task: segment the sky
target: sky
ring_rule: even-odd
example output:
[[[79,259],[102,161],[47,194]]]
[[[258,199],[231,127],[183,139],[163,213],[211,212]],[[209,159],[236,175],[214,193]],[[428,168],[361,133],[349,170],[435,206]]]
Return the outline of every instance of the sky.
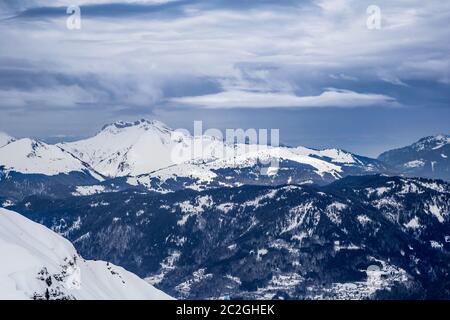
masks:
[[[281,143],[319,148],[334,147],[373,157],[385,150],[409,144],[424,136],[450,132],[450,2],[433,0],[297,0],[55,0],[0,0],[0,130],[17,137],[29,136],[52,142],[77,139],[95,134],[104,124],[119,120],[157,119],[174,128],[192,129],[194,120],[202,120],[205,128],[254,128],[279,129]],[[69,28],[75,16],[68,6],[80,7],[80,28]]]

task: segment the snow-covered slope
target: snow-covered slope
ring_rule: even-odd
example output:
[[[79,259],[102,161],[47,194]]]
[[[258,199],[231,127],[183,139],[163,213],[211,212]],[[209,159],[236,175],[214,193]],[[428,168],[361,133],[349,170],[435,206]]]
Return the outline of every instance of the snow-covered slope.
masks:
[[[0,148],[4,146],[13,141],[14,141],[14,138],[3,132],[0,132]]]
[[[287,160],[311,166],[318,175],[330,174],[337,178],[341,178],[340,174],[343,170],[342,165],[365,165],[357,156],[339,149],[330,149],[318,150],[302,147],[293,148],[285,147],[277,147],[239,144],[235,146],[238,149],[237,156],[229,158],[216,160],[209,165],[213,168],[234,167],[244,167],[250,165],[255,165],[258,161],[268,166],[271,164],[271,159],[282,160]]]
[[[263,146],[244,144],[231,144],[210,136],[193,136],[189,134],[176,132],[160,122],[156,121],[141,120],[134,122],[117,122],[106,126],[95,136],[85,140],[69,143],[59,144],[61,148],[68,151],[89,164],[97,171],[106,176],[113,177],[148,175],[148,177],[188,177],[196,173],[204,178],[213,175],[210,170],[225,168],[239,168],[253,166],[259,162],[267,162],[267,167],[272,159],[291,161],[300,164],[309,166],[320,176],[327,174],[339,179],[343,166],[365,167],[365,171],[371,171],[370,163],[360,160],[364,158],[338,149],[316,150],[300,147],[296,148]]]
[[[106,126],[94,137],[79,141],[60,144],[60,147],[71,152],[84,161],[88,163],[97,171],[108,177],[134,176],[147,173],[173,165],[181,163],[191,159],[191,145],[195,139],[189,135],[176,133],[161,122],[157,121],[140,120],[135,122],[117,122]],[[222,142],[211,137],[200,140],[204,145],[202,154],[223,146]],[[174,156],[175,150],[179,151],[178,156]]]
[[[235,145],[236,157],[228,157],[207,162],[196,160],[172,166],[155,171],[147,175],[143,175],[136,177],[130,177],[127,182],[133,185],[144,185],[149,187],[154,179],[163,183],[169,180],[176,180],[180,178],[188,178],[193,180],[192,184],[184,186],[195,189],[199,189],[199,186],[210,183],[222,178],[218,172],[221,170],[228,170],[233,171],[227,173],[228,180],[233,180],[223,185],[233,186],[242,185],[242,169],[256,169],[252,173],[260,179],[264,176],[272,177],[278,174],[278,168],[272,167],[270,163],[273,158],[279,161],[290,161],[310,166],[312,171],[319,177],[328,174],[336,179],[340,178],[342,170],[340,166],[321,159],[310,156],[313,151],[307,153],[306,148],[299,149],[287,148],[260,148],[255,145]],[[264,163],[263,168],[258,167],[261,162]],[[238,171],[238,175],[234,176],[235,169]]]
[[[81,195],[87,193],[79,190],[89,190],[98,193],[128,189],[130,185],[143,187],[157,192],[169,192],[186,188],[201,190],[209,188],[239,186],[244,184],[259,185],[304,184],[327,184],[348,175],[387,173],[386,167],[379,161],[363,157],[338,149],[315,150],[303,147],[280,147],[242,143],[231,143],[209,135],[194,136],[187,132],[174,131],[159,121],[140,120],[133,122],[117,122],[106,126],[96,135],[88,139],[67,143],[52,145],[28,139],[14,141],[0,148],[0,172],[5,179],[0,178],[0,194],[3,190],[4,201],[16,201],[30,195],[40,194],[55,197],[74,194]]]
[[[163,192],[183,187],[199,190],[210,187],[225,186],[231,187],[246,184],[272,185],[314,183],[323,184],[331,182],[350,174],[371,174],[385,171],[385,167],[375,160],[357,156],[343,150],[335,149],[316,150],[303,147],[292,148],[286,147],[276,147],[240,144],[233,145],[234,156],[225,157],[208,161],[195,160],[172,166],[143,175],[128,178],[128,183],[132,185],[142,185],[152,190]]]
[[[421,139],[417,142],[411,145],[411,148],[417,151],[428,150],[436,150],[440,149],[445,146],[450,144],[450,135],[440,134],[439,135],[426,137]]]
[[[0,265],[0,299],[171,299],[168,295],[156,289],[135,275],[120,267],[101,261],[88,261],[79,256],[70,242],[45,227],[30,220],[12,211],[0,209],[0,257],[2,257]]]
[[[446,180],[450,180],[450,136],[448,135],[441,134],[439,135],[426,137],[408,146],[401,148],[388,151],[380,155],[378,159],[390,165],[406,175],[433,178],[437,178]]]
[[[10,143],[0,148],[0,166],[3,166],[5,171],[12,171],[27,174],[41,174],[50,176],[73,172],[88,172],[93,176],[97,176],[100,180],[100,177],[84,163],[69,153],[54,145],[50,145],[42,142],[24,138]]]

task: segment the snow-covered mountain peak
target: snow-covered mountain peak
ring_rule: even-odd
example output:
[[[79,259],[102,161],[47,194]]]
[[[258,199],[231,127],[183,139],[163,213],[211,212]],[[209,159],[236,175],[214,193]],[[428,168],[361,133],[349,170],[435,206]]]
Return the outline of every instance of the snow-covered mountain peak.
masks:
[[[103,133],[116,134],[120,134],[127,131],[132,131],[141,130],[146,131],[151,130],[158,131],[164,134],[170,134],[173,130],[163,123],[157,120],[152,120],[143,119],[132,122],[118,121],[104,126],[99,134]]]
[[[348,165],[357,164],[362,164],[362,162],[353,154],[344,150],[335,148],[318,150],[304,147],[300,146],[301,147],[294,148],[295,152],[299,154],[320,158],[327,159],[333,163],[342,164],[350,164]]]
[[[89,164],[98,171],[107,176],[113,177],[150,172],[156,168],[167,166],[170,157],[171,131],[168,127],[157,121],[140,120],[135,122],[126,122],[120,121],[106,126],[96,135],[87,139],[69,143],[65,143],[58,145],[63,149],[68,151]]]
[[[378,159],[386,163],[401,172],[410,176],[416,176],[430,178],[437,178],[446,180],[450,180],[450,157],[450,136],[445,134],[438,134],[440,135],[431,136],[423,138],[413,144],[397,149],[387,151],[381,154]]]
[[[86,165],[69,153],[54,145],[50,145],[43,142],[27,138],[23,138],[12,142],[0,148],[0,166],[3,166],[5,170],[31,174],[57,175],[61,173],[80,172],[88,171]]]
[[[438,135],[426,137],[421,139],[412,145],[413,148],[418,151],[425,150],[435,150],[440,148],[448,144],[450,144],[450,136],[448,135],[442,134],[438,134]]]
[[[106,176],[112,177],[131,176],[138,176],[151,173],[171,167],[189,163],[196,164],[211,163],[210,168],[221,168],[226,167],[254,165],[258,159],[276,159],[293,161],[301,164],[312,165],[320,174],[327,173],[337,176],[343,165],[350,166],[364,166],[362,158],[345,151],[337,149],[316,150],[303,147],[294,148],[228,143],[216,137],[203,135],[199,136],[193,136],[188,132],[175,131],[159,121],[139,120],[134,122],[126,122],[120,121],[106,126],[94,137],[75,142],[60,144],[61,148],[68,151],[84,161],[97,171]],[[183,172],[187,171],[182,167]]]
[[[0,265],[0,299],[120,299],[170,299],[170,297],[124,269],[106,262],[98,261],[88,261],[79,256],[72,244],[68,241],[44,226],[31,221],[15,212],[0,208],[0,256],[6,259]]]
[[[3,132],[0,132],[0,148],[14,141],[15,139],[9,135]]]
[[[110,177],[145,174],[190,160],[194,147],[200,143],[205,148],[197,148],[209,158],[209,154],[214,154],[215,150],[224,148],[223,141],[211,138],[200,139],[189,134],[173,130],[161,122],[157,121],[141,120],[134,122],[117,122],[106,126],[95,136],[84,140],[58,145],[63,149],[68,151],[89,164],[99,172]],[[197,154],[192,157],[197,159]]]

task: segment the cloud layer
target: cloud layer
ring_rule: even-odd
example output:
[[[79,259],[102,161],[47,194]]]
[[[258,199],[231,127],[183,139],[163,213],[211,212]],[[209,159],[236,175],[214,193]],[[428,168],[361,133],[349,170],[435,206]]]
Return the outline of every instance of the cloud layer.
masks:
[[[375,94],[363,94],[345,90],[328,90],[316,96],[299,96],[283,93],[268,93],[241,91],[228,91],[210,95],[187,97],[177,98],[171,99],[176,103],[213,108],[274,108],[283,107],[292,108],[315,107],[337,107],[344,108],[378,106],[393,106],[397,105],[394,99],[385,95]]]
[[[296,101],[303,107],[310,96],[319,96],[313,101],[323,101],[329,106],[327,87],[358,92],[368,97],[372,94],[389,95],[378,87],[388,84],[396,86],[405,86],[414,81],[428,81],[448,84],[449,48],[449,31],[446,26],[450,17],[450,4],[433,1],[408,1],[408,6],[402,1],[383,1],[379,4],[382,14],[382,30],[369,30],[366,26],[368,2],[351,0],[329,1],[256,1],[241,5],[236,1],[102,1],[94,1],[82,6],[82,30],[65,29],[66,13],[53,10],[74,2],[59,0],[51,7],[43,7],[44,1],[26,1],[19,9],[8,0],[10,19],[2,21],[1,38],[5,48],[0,57],[2,72],[45,73],[48,81],[44,83],[36,82],[33,87],[21,88],[20,80],[15,88],[0,88],[0,95],[13,97],[2,102],[3,107],[23,106],[40,100],[41,105],[58,105],[57,96],[49,96],[48,102],[42,99],[44,90],[66,93],[70,98],[61,99],[61,106],[95,103],[146,105],[150,108],[159,106],[166,101],[192,102],[192,92],[186,92],[187,99],[173,99],[163,89],[178,79],[185,79],[179,86],[187,86],[190,81],[205,82],[205,93],[210,89],[206,84],[213,83],[218,97],[232,97],[238,89],[243,98],[249,99],[255,89],[270,94],[273,106],[287,104],[275,101],[278,96],[290,105]],[[353,102],[347,93],[344,99],[340,99],[337,106],[342,106],[342,100],[354,107],[360,102],[368,101],[355,93]],[[76,85],[64,83],[61,74]],[[204,93],[197,98],[205,102]],[[333,94],[339,99],[343,94]]]

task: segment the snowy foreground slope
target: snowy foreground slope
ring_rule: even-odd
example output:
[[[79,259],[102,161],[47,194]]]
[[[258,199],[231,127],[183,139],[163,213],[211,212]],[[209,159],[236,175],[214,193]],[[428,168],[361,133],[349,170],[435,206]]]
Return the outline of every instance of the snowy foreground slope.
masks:
[[[122,268],[103,261],[88,261],[79,256],[70,242],[43,226],[31,221],[15,212],[0,208],[0,255],[2,259],[0,266],[0,299],[171,299],[168,295],[156,289],[135,275]]]

